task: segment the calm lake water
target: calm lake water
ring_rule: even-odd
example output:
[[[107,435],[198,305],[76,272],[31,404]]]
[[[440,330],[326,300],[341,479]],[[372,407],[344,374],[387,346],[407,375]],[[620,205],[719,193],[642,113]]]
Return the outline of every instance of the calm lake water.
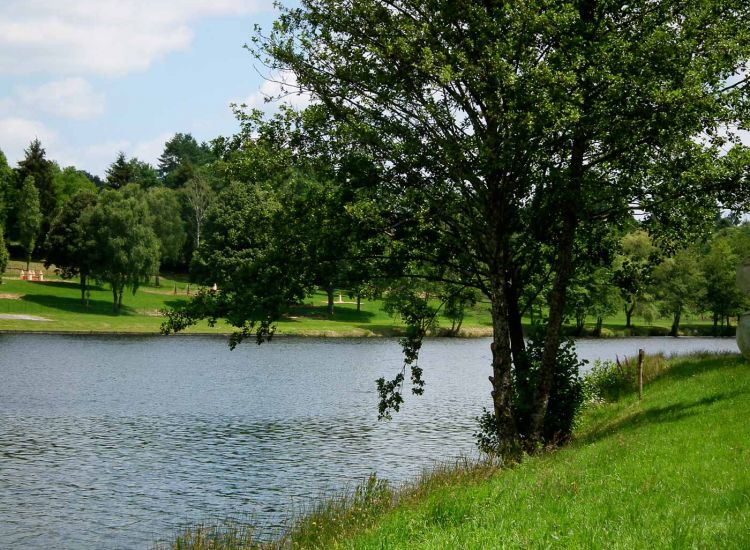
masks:
[[[420,357],[427,383],[424,397],[406,396],[406,404],[392,422],[377,422],[375,378],[393,376],[401,367],[401,354],[396,339],[280,339],[259,347],[249,342],[230,353],[224,339],[186,336],[167,338],[0,335],[0,539],[4,548],[149,548],[156,539],[169,539],[174,530],[191,521],[232,516],[251,518],[272,530],[326,491],[350,487],[373,472],[394,482],[410,478],[435,462],[474,452],[475,417],[489,405],[489,340],[428,340]],[[579,341],[579,355],[590,360],[635,355],[641,346],[648,352],[682,353],[695,350],[738,351],[733,339],[685,338],[645,338]]]

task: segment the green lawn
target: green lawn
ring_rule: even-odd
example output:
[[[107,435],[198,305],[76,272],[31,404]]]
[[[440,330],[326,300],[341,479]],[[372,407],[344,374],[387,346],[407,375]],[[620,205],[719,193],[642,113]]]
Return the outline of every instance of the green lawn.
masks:
[[[44,282],[31,282],[18,280],[19,270],[26,265],[16,261],[11,263],[2,280],[0,287],[0,315],[20,315],[41,317],[50,321],[0,318],[0,330],[31,331],[112,332],[157,333],[163,320],[158,311],[189,299],[187,277],[183,275],[163,276],[159,287],[154,286],[153,281],[141,287],[134,296],[126,292],[122,311],[118,314],[112,313],[112,293],[106,285],[91,288],[89,308],[81,304],[77,280],[65,281],[54,275],[54,271],[46,271]],[[278,334],[316,336],[378,336],[398,334],[404,325],[381,310],[383,302],[364,300],[358,313],[352,299],[342,292],[341,303],[336,303],[334,316],[329,319],[326,313],[326,296],[322,292],[308,297],[305,303],[295,307],[289,316],[278,323]],[[652,325],[645,325],[639,318],[634,320],[636,328],[624,331],[624,313],[605,320],[604,336],[647,335],[666,335],[671,319],[657,319]],[[467,312],[462,328],[463,335],[486,336],[492,334],[488,303],[481,303]],[[685,334],[711,334],[711,320],[693,317],[686,319],[682,329]],[[219,334],[231,332],[231,327],[220,322],[213,328],[204,323],[186,331],[194,333],[212,333]],[[441,317],[438,322],[441,329],[450,329],[451,321]],[[43,268],[40,263],[32,263],[32,269],[37,270]],[[595,320],[589,319],[588,332]]]
[[[674,366],[648,385],[642,403],[633,394],[613,404],[601,405],[589,410],[574,442],[561,450],[530,459],[509,470],[498,472],[483,481],[469,475],[429,485],[428,490],[405,496],[396,508],[372,517],[361,513],[361,525],[347,523],[347,528],[339,530],[306,522],[296,537],[298,547],[370,549],[607,548],[750,548],[750,380],[750,364],[738,356],[711,356],[674,360]]]
[[[162,275],[159,287],[154,286],[153,280],[139,288],[135,295],[125,293],[122,312],[115,314],[112,310],[112,293],[107,285],[92,287],[88,307],[81,304],[78,280],[66,281],[54,275],[52,271],[45,272],[45,282],[33,282],[18,280],[19,269],[26,266],[20,262],[12,262],[0,285],[0,316],[5,314],[41,317],[50,321],[11,319],[0,319],[0,330],[35,331],[112,332],[157,333],[163,319],[158,311],[189,299],[187,277]],[[390,335],[398,332],[403,326],[401,322],[382,311],[382,301],[363,301],[359,313],[353,300],[344,293],[336,296],[335,315],[329,319],[326,313],[326,295],[322,292],[306,298],[305,303],[294,307],[290,315],[278,323],[278,334],[337,336],[341,335],[364,336]],[[463,327],[469,331],[488,335],[491,328],[489,315],[485,306],[479,306],[467,315]],[[231,332],[231,327],[219,321],[215,328],[204,323],[187,331],[193,333],[212,333],[219,334]],[[441,318],[440,327],[450,327],[450,321]],[[43,267],[35,262],[31,267],[36,271]],[[193,284],[190,288],[193,293],[196,288]]]

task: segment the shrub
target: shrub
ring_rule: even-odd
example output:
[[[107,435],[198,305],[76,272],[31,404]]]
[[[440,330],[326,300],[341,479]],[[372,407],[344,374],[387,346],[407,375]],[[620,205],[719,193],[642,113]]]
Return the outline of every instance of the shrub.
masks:
[[[575,425],[575,420],[584,402],[584,385],[579,370],[586,362],[578,359],[575,350],[575,344],[572,338],[561,342],[557,353],[552,385],[547,409],[544,421],[543,440],[545,444],[558,444],[568,440]],[[534,328],[527,344],[526,355],[528,368],[526,377],[514,376],[514,412],[517,428],[522,438],[527,437],[530,423],[531,405],[541,366],[544,344],[544,325],[539,325]],[[480,429],[474,434],[479,450],[493,455],[500,447],[497,437],[494,413],[485,409],[477,419]]]

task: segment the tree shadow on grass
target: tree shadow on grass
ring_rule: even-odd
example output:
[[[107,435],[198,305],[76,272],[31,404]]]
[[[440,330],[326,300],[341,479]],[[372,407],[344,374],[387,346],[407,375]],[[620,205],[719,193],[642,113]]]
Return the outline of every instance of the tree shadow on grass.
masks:
[[[67,290],[72,290],[74,289],[80,292],[80,286],[77,281],[69,280],[49,280],[45,281],[29,281],[28,285],[38,285],[46,287],[59,288],[63,288]],[[89,284],[87,288],[91,291],[103,291],[106,289],[99,285],[93,285]]]
[[[25,294],[21,300],[39,305],[44,307],[72,313],[103,315],[114,317],[128,315],[136,315],[136,312],[124,304],[119,312],[114,312],[112,302],[103,300],[89,300],[88,307],[80,302],[80,298],[64,297],[52,295],[30,294]]]
[[[746,390],[735,390],[727,392],[722,392],[690,402],[681,402],[666,406],[649,408],[636,411],[618,420],[601,425],[577,441],[586,444],[595,442],[611,436],[618,432],[636,429],[642,425],[653,423],[668,423],[675,422],[694,415],[699,414],[701,408],[710,406],[720,401],[727,400],[748,393]]]

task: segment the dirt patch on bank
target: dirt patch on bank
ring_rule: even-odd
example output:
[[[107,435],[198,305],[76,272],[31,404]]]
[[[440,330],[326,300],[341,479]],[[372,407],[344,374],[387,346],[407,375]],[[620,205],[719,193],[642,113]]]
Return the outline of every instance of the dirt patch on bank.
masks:
[[[0,299],[16,300],[20,300],[24,296],[23,294],[11,293],[0,293]]]
[[[30,321],[49,322],[53,320],[46,318],[37,316],[20,314],[0,314],[0,320],[19,320]]]

